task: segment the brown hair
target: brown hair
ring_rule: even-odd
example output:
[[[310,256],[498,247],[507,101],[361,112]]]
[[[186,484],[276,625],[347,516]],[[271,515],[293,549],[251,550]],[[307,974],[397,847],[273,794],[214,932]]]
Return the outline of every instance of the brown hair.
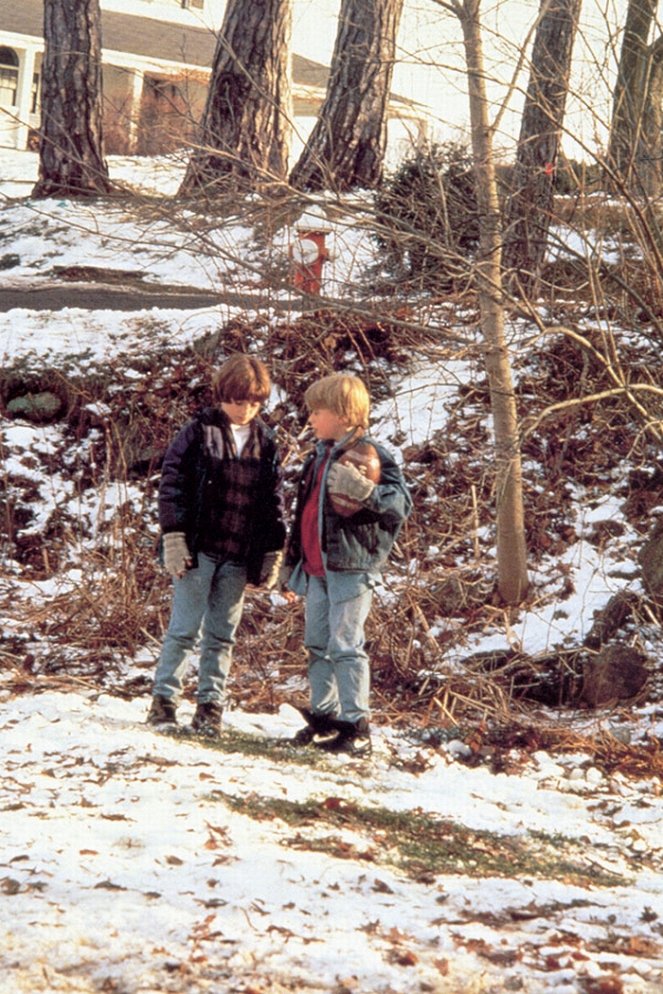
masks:
[[[238,353],[229,358],[216,372],[212,379],[212,386],[213,396],[216,403],[227,402],[234,400],[248,400],[262,403],[268,399],[271,387],[270,377],[266,367],[261,360]]]
[[[347,420],[349,427],[368,427],[370,408],[370,398],[366,387],[362,380],[355,376],[341,373],[335,373],[327,376],[314,383],[306,390],[304,399],[309,411],[319,408],[324,408]]]

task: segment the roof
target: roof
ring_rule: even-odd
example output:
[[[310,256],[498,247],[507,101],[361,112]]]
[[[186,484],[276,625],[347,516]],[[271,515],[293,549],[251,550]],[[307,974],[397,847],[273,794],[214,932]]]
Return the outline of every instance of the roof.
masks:
[[[106,50],[133,54],[140,57],[211,69],[216,44],[216,34],[210,30],[162,20],[102,9],[102,47]],[[0,0],[0,30],[43,39],[43,0]],[[293,84],[325,90],[329,77],[329,68],[313,60],[293,53],[292,62]],[[392,93],[391,100],[405,106],[416,107],[416,102]]]
[[[216,34],[210,30],[157,19],[106,10],[102,10],[102,47],[106,50],[130,53],[142,57],[207,68],[211,68],[216,42]],[[43,39],[43,0],[0,0],[0,30]],[[295,54],[293,58],[293,82],[325,89],[329,74],[328,67]]]

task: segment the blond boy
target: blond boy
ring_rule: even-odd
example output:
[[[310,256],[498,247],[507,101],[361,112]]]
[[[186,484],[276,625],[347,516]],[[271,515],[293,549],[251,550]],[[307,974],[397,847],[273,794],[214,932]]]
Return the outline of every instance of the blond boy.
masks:
[[[369,699],[370,670],[365,645],[364,627],[371,606],[372,593],[402,525],[411,510],[411,500],[401,472],[391,454],[367,434],[370,406],[368,391],[359,377],[341,373],[329,375],[311,385],[304,395],[310,423],[318,440],[315,449],[303,464],[291,534],[286,553],[285,573],[289,590],[305,597],[305,644],[308,655],[310,709],[303,709],[307,724],[295,737],[296,744],[312,744],[329,752],[363,756],[371,754]],[[374,482],[353,465],[338,462],[341,456],[361,441],[369,441],[380,459],[379,482]],[[333,496],[351,500],[358,510],[347,516],[336,512]]]

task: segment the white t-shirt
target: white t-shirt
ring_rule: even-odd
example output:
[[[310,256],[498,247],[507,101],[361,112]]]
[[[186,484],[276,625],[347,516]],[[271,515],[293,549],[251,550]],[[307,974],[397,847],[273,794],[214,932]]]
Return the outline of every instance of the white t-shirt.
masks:
[[[250,425],[234,425],[230,425],[238,459],[241,455],[244,447],[250,436]]]

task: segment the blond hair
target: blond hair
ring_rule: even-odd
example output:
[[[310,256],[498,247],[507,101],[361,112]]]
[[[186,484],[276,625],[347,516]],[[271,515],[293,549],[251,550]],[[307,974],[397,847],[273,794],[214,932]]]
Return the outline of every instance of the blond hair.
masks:
[[[216,372],[212,379],[212,389],[215,403],[228,402],[235,400],[246,400],[262,403],[268,399],[271,387],[269,373],[262,360],[238,353],[229,358]]]
[[[305,392],[304,399],[309,412],[322,407],[347,420],[349,427],[368,428],[370,408],[370,398],[366,387],[362,380],[355,376],[336,372],[313,383]]]

